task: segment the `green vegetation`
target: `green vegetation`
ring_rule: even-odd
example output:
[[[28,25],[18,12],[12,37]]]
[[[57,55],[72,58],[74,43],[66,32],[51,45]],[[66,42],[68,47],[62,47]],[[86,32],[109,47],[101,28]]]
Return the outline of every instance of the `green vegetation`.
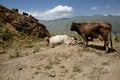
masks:
[[[13,43],[17,42],[17,43],[21,45],[19,46],[27,45],[31,45],[31,43],[34,44],[34,43],[42,40],[41,38],[45,38],[45,37],[49,36],[49,33],[45,26],[43,24],[39,23],[37,19],[29,15],[28,14],[26,18],[26,16],[22,14],[22,15],[17,12],[20,10],[16,9],[9,9],[1,5],[0,6],[0,49],[13,48],[15,48],[13,44]],[[36,45],[35,52],[37,52],[39,47],[37,46]],[[18,49],[13,50],[16,52],[17,50]]]
[[[49,64],[45,66],[44,69],[52,69],[53,65]]]
[[[103,62],[102,65],[110,65],[110,63],[108,62]]]
[[[7,41],[13,38],[12,33],[6,28],[0,28],[0,35],[1,43],[3,41]]]
[[[45,40],[40,38],[39,38],[35,36],[27,34],[27,33],[20,32],[19,31],[17,35],[13,35],[8,31],[10,30],[6,30],[1,34],[3,34],[1,39],[2,41],[0,43],[0,49],[4,51],[6,51],[6,56],[8,53],[8,58],[7,56],[8,59],[21,57],[22,56],[28,55],[32,53],[35,53],[41,50],[40,41]],[[31,51],[33,52],[28,52],[24,53],[24,50],[29,48],[33,48],[32,49]]]
[[[40,45],[38,44],[36,44],[34,48],[34,53],[41,51],[40,50]]]
[[[6,28],[0,27],[0,49],[5,49],[3,48],[9,47],[7,46],[13,42],[13,36],[11,32]]]
[[[18,46],[27,45],[33,45],[30,43],[35,43],[41,41],[42,39],[32,35],[26,34],[28,33],[18,32],[18,34],[14,36],[8,31],[10,30],[6,30],[3,34],[2,32],[2,39],[1,37],[2,41],[1,43],[0,41],[0,48],[5,48],[3,49],[10,47],[10,48],[14,48],[14,44],[21,44]]]

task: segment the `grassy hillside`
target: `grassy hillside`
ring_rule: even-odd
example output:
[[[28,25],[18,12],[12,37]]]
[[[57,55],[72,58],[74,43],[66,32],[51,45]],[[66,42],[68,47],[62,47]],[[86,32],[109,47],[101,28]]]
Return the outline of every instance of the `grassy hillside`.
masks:
[[[9,9],[1,5],[0,6],[0,62],[6,60],[10,58],[14,58],[24,56],[25,54],[27,55],[31,53],[30,50],[30,48],[33,48],[33,51],[31,52],[35,52],[39,51],[39,47],[38,42],[41,42],[45,37],[49,36],[49,32],[46,27],[42,24],[35,18],[33,16],[29,15],[28,14],[24,12],[23,14],[19,14],[19,10],[17,9]],[[28,51],[26,50],[29,48],[28,52],[26,52],[24,53],[24,50]],[[22,50],[23,50],[23,51],[19,51]],[[1,80],[1,77],[0,79]]]
[[[113,34],[120,33],[120,21],[119,23],[120,19],[120,16],[114,16],[110,15],[108,16],[96,15],[94,16],[78,16],[71,18],[66,18],[54,20],[46,21],[41,21],[43,24],[47,26],[49,31],[53,32],[66,33],[71,33],[70,29],[69,31],[70,27],[70,26],[73,21],[76,22],[96,22],[107,21],[111,23],[113,28],[112,30]]]

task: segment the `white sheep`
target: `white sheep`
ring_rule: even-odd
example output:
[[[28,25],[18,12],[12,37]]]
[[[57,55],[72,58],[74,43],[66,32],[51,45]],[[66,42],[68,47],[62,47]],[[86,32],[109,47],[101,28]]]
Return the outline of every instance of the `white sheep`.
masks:
[[[51,37],[49,40],[49,45],[53,47],[56,45],[64,43],[65,41],[69,39],[69,36],[65,35],[58,35]]]
[[[56,45],[61,44],[66,44],[70,45],[74,40],[74,39],[66,35],[57,35],[52,37],[48,40],[50,41],[48,41],[50,46],[53,47]]]

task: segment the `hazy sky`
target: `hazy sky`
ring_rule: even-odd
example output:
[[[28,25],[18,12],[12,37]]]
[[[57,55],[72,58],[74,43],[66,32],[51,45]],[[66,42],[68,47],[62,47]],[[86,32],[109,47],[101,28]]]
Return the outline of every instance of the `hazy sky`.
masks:
[[[32,15],[39,19],[44,20],[50,20],[54,19],[70,17],[77,16],[82,16],[80,15],[84,16],[88,15],[88,16],[97,14],[106,15],[120,15],[120,0],[0,0],[0,4],[9,8],[18,8],[20,12],[27,12]]]

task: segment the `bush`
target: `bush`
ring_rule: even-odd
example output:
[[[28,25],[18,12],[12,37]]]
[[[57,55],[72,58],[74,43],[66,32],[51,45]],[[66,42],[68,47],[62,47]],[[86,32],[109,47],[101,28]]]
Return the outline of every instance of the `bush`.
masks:
[[[11,34],[9,30],[5,28],[1,28],[0,31],[0,36],[3,41],[7,41],[11,39],[12,39],[12,32]]]

